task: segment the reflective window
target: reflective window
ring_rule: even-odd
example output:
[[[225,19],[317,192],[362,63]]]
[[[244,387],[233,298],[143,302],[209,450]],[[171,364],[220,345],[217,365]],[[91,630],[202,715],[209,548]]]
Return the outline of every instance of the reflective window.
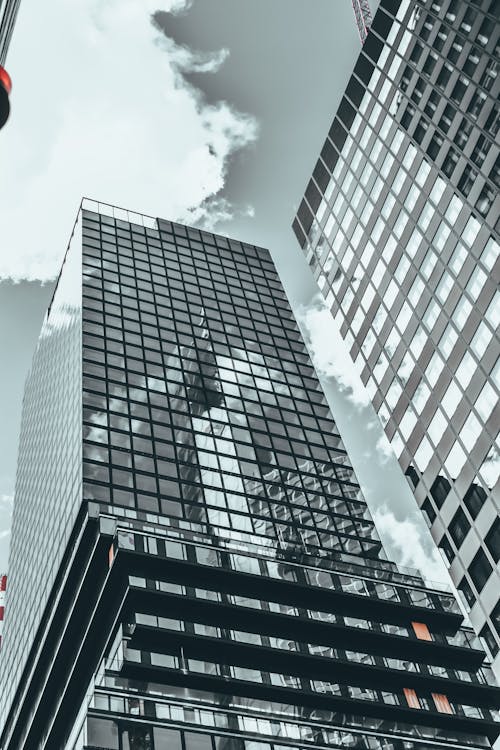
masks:
[[[430,423],[427,431],[429,436],[433,443],[437,446],[441,439],[448,426],[448,420],[439,408]]]
[[[472,306],[467,298],[463,297],[464,298],[460,299],[453,313],[453,320],[457,327],[460,332],[463,329],[467,321],[472,310]]]
[[[480,393],[475,403],[475,408],[483,420],[486,422],[497,402],[497,396],[492,386],[488,383],[486,383]]]
[[[494,296],[487,309],[485,315],[486,320],[488,321],[494,330],[496,330],[500,324],[500,292],[497,291]]]
[[[432,357],[426,370],[426,376],[431,386],[435,385],[444,367],[444,361],[436,351]]]
[[[452,256],[449,263],[450,267],[456,275],[458,275],[463,266],[464,263],[468,256],[468,252],[464,245],[458,243]]]
[[[458,334],[452,325],[449,323],[439,342],[438,347],[441,353],[447,358],[449,357],[458,338]]]
[[[481,322],[471,342],[471,348],[478,358],[481,359],[490,344],[493,334],[490,328],[483,322]]]
[[[476,267],[470,278],[468,283],[466,289],[474,301],[476,301],[486,281],[487,277],[484,271],[480,267]]]
[[[446,459],[444,465],[448,473],[453,479],[457,478],[465,463],[467,457],[463,449],[459,443],[455,442]]]
[[[487,243],[483,252],[481,256],[481,260],[487,269],[491,271],[495,264],[499,256],[500,247],[496,241],[492,238],[490,238]]]
[[[442,304],[444,304],[449,295],[451,290],[453,287],[453,279],[449,273],[445,272],[441,278],[441,279],[436,290],[437,297],[438,297]]]
[[[427,253],[425,257],[421,268],[421,272],[425,279],[428,280],[436,264],[437,260],[437,256],[435,252],[430,248]]]
[[[425,382],[421,382],[417,388],[414,394],[412,401],[414,407],[417,413],[421,414],[427,403],[431,393],[430,389]]]
[[[456,409],[462,398],[462,392],[453,380],[448,387],[441,401],[442,406],[445,411],[450,418],[456,410]]]
[[[466,449],[471,451],[482,431],[482,426],[476,416],[472,412],[468,417],[461,430],[460,431],[460,437]]]
[[[477,368],[476,362],[469,352],[466,352],[456,371],[456,378],[465,390],[470,382]]]

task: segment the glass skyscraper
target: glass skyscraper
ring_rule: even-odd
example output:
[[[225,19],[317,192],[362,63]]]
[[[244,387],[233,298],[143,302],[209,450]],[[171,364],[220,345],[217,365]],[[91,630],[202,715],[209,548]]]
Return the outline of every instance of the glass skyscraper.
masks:
[[[336,320],[402,468],[408,476],[434,538],[449,561],[451,577],[464,598],[474,628],[484,639],[499,671],[500,625],[500,504],[499,493],[500,455],[498,442],[500,377],[498,327],[500,319],[498,218],[500,214],[498,129],[500,124],[498,63],[499,43],[499,0],[382,0],[335,117],[294,222],[295,231],[328,306]]]
[[[285,750],[334,747],[394,750],[490,746],[500,729],[499,695],[474,634],[466,628],[454,596],[387,561],[341,439],[326,403],[268,251],[214,234],[84,200],[41,333],[25,392],[12,536],[4,645],[1,656],[2,750]]]

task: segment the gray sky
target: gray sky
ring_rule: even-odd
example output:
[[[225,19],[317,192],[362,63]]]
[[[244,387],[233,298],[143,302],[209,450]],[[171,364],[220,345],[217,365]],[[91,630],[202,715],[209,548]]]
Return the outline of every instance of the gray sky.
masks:
[[[0,256],[0,335],[4,366],[0,371],[0,570],[6,566],[10,497],[13,493],[22,388],[30,359],[81,194],[154,215],[191,222],[207,217],[220,217],[215,230],[270,248],[295,312],[304,324],[329,401],[389,554],[401,563],[423,567],[430,577],[443,577],[443,567],[411,494],[387,443],[329,317],[314,299],[317,290],[290,226],[359,50],[359,43],[349,0],[136,0],[79,0],[68,10],[66,0],[54,0],[49,5],[23,0],[8,65],[14,81],[13,115],[0,140],[0,158],[4,166],[0,184],[2,249]],[[32,62],[41,53],[53,97],[41,97],[38,71]],[[33,108],[37,109],[40,127],[33,131]],[[147,14],[155,14],[157,29],[152,26]]]

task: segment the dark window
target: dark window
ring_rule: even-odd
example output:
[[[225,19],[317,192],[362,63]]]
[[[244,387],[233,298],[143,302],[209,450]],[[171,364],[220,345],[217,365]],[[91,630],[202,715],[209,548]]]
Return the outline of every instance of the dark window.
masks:
[[[455,136],[454,141],[460,149],[464,149],[469,139],[470,135],[472,131],[472,125],[467,119],[463,118],[458,128],[457,132]]]
[[[414,47],[410,55],[410,60],[415,63],[417,63],[421,56],[423,52],[423,47],[420,43],[416,42]]]
[[[426,19],[420,32],[420,37],[424,40],[428,39],[434,27],[434,21],[431,15],[427,15]]]
[[[443,112],[439,125],[444,132],[448,132],[448,130],[452,123],[456,114],[456,110],[451,104],[447,104]]]
[[[449,493],[451,488],[449,481],[444,477],[438,476],[433,483],[431,487],[430,492],[438,508],[442,508],[441,507]]]
[[[463,49],[463,42],[461,38],[457,36],[453,42],[448,52],[447,58],[454,63],[456,63]]]
[[[405,472],[405,474],[411,482],[412,486],[416,487],[419,482],[420,478],[420,477],[416,469],[411,465],[410,465]]]
[[[363,46],[363,51],[372,61],[376,63],[381,53],[384,46],[383,42],[379,39],[373,34],[369,34]]]
[[[413,116],[415,113],[415,108],[410,104],[408,104],[402,116],[401,121],[402,126],[407,130],[409,129]]]
[[[480,60],[481,54],[477,48],[473,47],[469,53],[463,67],[464,71],[470,76],[472,77]]]
[[[451,146],[443,162],[442,170],[447,177],[451,177],[459,160],[459,155],[457,151]]]
[[[441,97],[437,91],[433,90],[430,94],[427,102],[425,106],[424,110],[427,115],[432,118],[441,100]],[[422,81],[419,79],[419,83]]]
[[[476,203],[476,207],[479,212],[482,216],[487,216],[492,205],[495,197],[495,193],[493,189],[489,184],[485,184]]]
[[[487,119],[485,124],[485,128],[490,132],[493,137],[496,137],[498,131],[500,126],[500,109],[498,106],[494,106]]]
[[[436,84],[443,89],[445,88],[450,78],[452,70],[451,66],[445,64],[439,73],[436,80]]]
[[[479,168],[483,163],[486,158],[491,145],[491,141],[483,135],[480,135],[472,153],[472,160]]]
[[[473,95],[467,110],[470,115],[475,119],[478,117],[487,98],[486,94],[481,91],[476,91]]]
[[[464,503],[473,519],[477,516],[483,505],[486,498],[486,492],[482,487],[474,483],[473,482],[467,491],[464,497]]]
[[[499,647],[493,634],[491,630],[486,623],[479,634],[486,644],[487,647],[490,651],[494,659],[499,650]]]
[[[416,102],[420,101],[426,89],[426,84],[423,80],[419,78],[416,83],[413,91],[411,95],[412,100]],[[432,118],[432,113],[435,109],[435,106],[430,114]],[[434,93],[436,92],[431,92]]]
[[[460,9],[460,6],[458,0],[450,0],[448,7],[445,14],[446,19],[452,22],[456,20],[456,16]]]
[[[444,535],[438,545],[444,552],[449,562],[452,563],[455,557],[455,554],[451,545],[446,535]]]
[[[477,38],[479,43],[484,46],[487,45],[491,35],[495,30],[495,23],[490,19],[486,18],[481,25]]]
[[[500,519],[498,516],[494,522],[491,528],[487,534],[485,540],[486,546],[491,554],[496,564],[500,558]]]
[[[492,567],[488,560],[484,552],[481,548],[473,559],[469,567],[469,573],[474,584],[479,592],[483,589],[492,571]]]
[[[391,29],[392,25],[392,19],[385,13],[380,9],[376,14],[373,20],[371,28],[384,39],[386,39]]]
[[[462,193],[463,195],[467,196],[472,188],[478,175],[478,173],[470,166],[472,165],[467,164],[458,182],[458,188]]]
[[[500,155],[497,159],[490,172],[489,177],[494,184],[495,184],[498,189],[500,189]]]
[[[449,528],[449,532],[451,537],[456,544],[457,548],[461,546],[470,528],[470,524],[461,507],[459,508],[450,523]]]
[[[423,72],[430,77],[438,59],[437,54],[436,56],[434,52],[430,52],[423,66]]]
[[[305,232],[309,232],[313,221],[313,216],[309,209],[305,200],[302,200],[298,210],[298,217],[301,223],[304,228]]]
[[[433,523],[437,515],[431,502],[429,498],[426,498],[422,505],[422,510],[427,516],[431,524]]]
[[[445,25],[441,25],[433,43],[433,47],[439,51],[442,49],[448,37],[449,31]]]
[[[421,143],[428,129],[428,125],[427,121],[423,118],[421,118],[414,132],[414,137],[417,143]]]
[[[413,70],[410,66],[406,66],[401,79],[400,87],[403,92],[407,90],[413,74]]]
[[[459,591],[462,593],[466,601],[471,608],[474,606],[476,599],[470,586],[467,580],[464,576],[458,586]]]
[[[444,141],[443,137],[437,132],[435,132],[427,148],[427,152],[430,157],[435,160],[437,157]]]
[[[473,25],[477,17],[477,12],[468,7],[465,13],[461,23],[460,24],[460,30],[466,34],[470,33]]]
[[[451,93],[451,99],[455,102],[460,105],[465,94],[467,90],[469,84],[468,80],[463,77],[461,77],[456,83]]]

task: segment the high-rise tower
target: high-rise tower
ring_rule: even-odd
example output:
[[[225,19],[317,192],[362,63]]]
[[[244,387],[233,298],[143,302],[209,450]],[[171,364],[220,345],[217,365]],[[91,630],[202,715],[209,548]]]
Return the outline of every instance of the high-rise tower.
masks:
[[[3,625],[5,610],[5,596],[7,581],[7,574],[0,574],[0,648],[1,644],[3,632]]]
[[[79,216],[38,344],[26,388],[14,510],[5,637],[1,668],[4,725],[0,742],[2,750],[140,750],[291,750],[307,746],[407,750],[487,746],[498,735],[498,688],[492,686],[484,658],[451,595],[379,558],[380,544],[339,434],[331,417],[268,251],[203,231],[86,201]]]
[[[424,510],[434,538],[449,560],[451,576],[468,603],[472,625],[485,640],[500,670],[500,587],[499,448],[498,444],[500,371],[497,329],[500,319],[498,218],[500,214],[498,129],[500,124],[498,63],[499,35],[499,0],[382,0],[332,125],[295,220],[294,229],[401,464],[413,484],[418,505]]]

